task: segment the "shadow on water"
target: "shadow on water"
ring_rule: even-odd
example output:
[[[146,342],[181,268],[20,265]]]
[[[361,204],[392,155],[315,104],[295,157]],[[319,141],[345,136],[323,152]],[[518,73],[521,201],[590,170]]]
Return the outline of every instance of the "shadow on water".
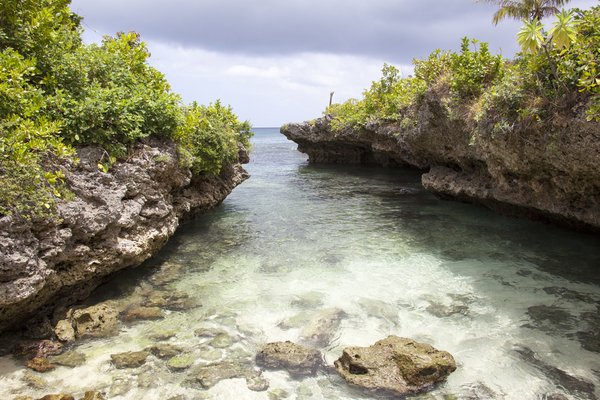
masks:
[[[420,180],[421,172],[410,169],[386,169],[375,167],[320,165],[318,166],[299,166],[297,184],[316,199],[333,201],[348,197],[363,198],[366,207],[372,207],[372,212],[378,212],[382,220],[395,222],[395,229],[410,237],[412,244],[450,261],[491,258],[514,261],[520,259],[535,266],[539,270],[574,282],[589,283],[600,285],[600,236],[568,230],[540,222],[525,220],[501,215],[480,205],[442,200],[423,189]],[[482,246],[487,242],[494,246]]]
[[[147,282],[152,275],[156,273],[165,262],[174,262],[180,264],[184,267],[180,272],[181,278],[189,273],[200,272],[209,270],[214,260],[224,254],[244,245],[250,236],[250,228],[249,221],[235,217],[236,225],[234,229],[230,226],[222,224],[222,220],[233,213],[239,216],[240,212],[229,208],[222,204],[207,212],[200,217],[186,222],[180,226],[175,234],[163,248],[151,258],[137,267],[124,269],[110,276],[107,281],[96,289],[85,303],[90,304],[131,295],[140,284]]]

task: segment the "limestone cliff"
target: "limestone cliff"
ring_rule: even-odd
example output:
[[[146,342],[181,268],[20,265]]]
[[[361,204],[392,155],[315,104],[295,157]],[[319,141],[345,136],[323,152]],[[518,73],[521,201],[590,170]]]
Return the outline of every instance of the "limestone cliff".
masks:
[[[84,298],[108,276],[121,269],[138,265],[156,253],[174,233],[181,220],[220,204],[234,188],[249,176],[239,163],[248,162],[247,150],[240,148],[239,162],[225,168],[219,176],[193,176],[189,170],[179,166],[175,144],[165,141],[149,140],[135,146],[126,160],[118,163],[106,174],[98,170],[97,164],[102,154],[101,149],[91,147],[78,149],[79,164],[63,166],[69,186],[76,196],[73,200],[59,204],[57,221],[48,220],[29,222],[10,216],[0,219],[0,331],[19,324],[38,311],[72,303]]]
[[[583,115],[556,115],[549,121],[525,127],[504,135],[487,133],[481,126],[474,127],[468,119],[452,115],[435,93],[429,92],[417,112],[418,120],[414,125],[406,126],[400,123],[383,123],[375,121],[360,129],[347,128],[340,131],[334,131],[327,116],[311,122],[284,125],[280,131],[289,139],[298,143],[298,149],[307,154],[311,163],[336,163],[375,164],[385,166],[411,166],[423,170],[422,183],[425,188],[445,198],[476,202],[505,213],[549,221],[562,225],[586,230],[600,231],[600,123],[587,121]]]

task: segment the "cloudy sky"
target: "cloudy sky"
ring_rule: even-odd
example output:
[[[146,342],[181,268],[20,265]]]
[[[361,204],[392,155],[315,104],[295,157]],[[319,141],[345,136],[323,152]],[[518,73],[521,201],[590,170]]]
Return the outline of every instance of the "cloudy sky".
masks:
[[[411,59],[427,56],[434,48],[457,49],[463,35],[490,42],[491,49],[508,57],[517,51],[515,36],[520,24],[510,20],[495,27],[490,23],[495,6],[468,0],[99,0],[73,0],[72,9],[84,17],[85,37],[86,42],[99,42],[103,35],[123,31],[135,31],[141,33],[152,54],[151,63],[166,75],[175,91],[181,94],[186,102],[195,100],[203,104],[218,99],[231,105],[241,118],[250,120],[255,127],[278,126],[285,122],[300,121],[319,116],[328,102],[330,91],[335,91],[334,101],[342,101],[352,97],[360,97],[362,90],[378,79],[383,62],[396,65],[405,74],[411,74]],[[598,0],[572,0],[570,5],[584,8],[598,4]]]

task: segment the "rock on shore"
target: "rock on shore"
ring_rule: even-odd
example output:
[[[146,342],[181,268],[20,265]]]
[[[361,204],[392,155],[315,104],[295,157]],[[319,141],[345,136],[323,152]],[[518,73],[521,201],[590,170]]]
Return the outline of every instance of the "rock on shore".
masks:
[[[94,146],[78,149],[79,164],[62,166],[68,183],[75,195],[74,199],[58,204],[58,221],[45,220],[32,222],[23,221],[11,216],[0,218],[0,331],[19,325],[40,310],[50,311],[56,307],[69,305],[84,298],[110,275],[121,269],[139,265],[158,251],[174,233],[181,221],[217,205],[239,184],[249,176],[238,162],[227,167],[217,176],[193,176],[190,170],[180,167],[175,145],[171,142],[152,139],[136,145],[125,160],[114,165],[108,173],[99,171],[97,165],[104,151]],[[240,148],[239,162],[248,161],[247,150]]]
[[[424,188],[444,198],[480,203],[503,213],[553,222],[561,225],[589,231],[600,232],[600,123],[586,120],[583,115],[577,117],[556,115],[551,121],[532,127],[503,135],[482,132],[474,128],[470,121],[451,115],[440,96],[429,91],[417,114],[419,119],[414,126],[404,126],[399,123],[372,122],[362,129],[347,128],[341,131],[332,131],[329,116],[305,123],[284,125],[280,130],[287,138],[297,143],[299,151],[306,153],[311,163],[369,164],[391,167],[404,166],[424,170],[422,181]]]

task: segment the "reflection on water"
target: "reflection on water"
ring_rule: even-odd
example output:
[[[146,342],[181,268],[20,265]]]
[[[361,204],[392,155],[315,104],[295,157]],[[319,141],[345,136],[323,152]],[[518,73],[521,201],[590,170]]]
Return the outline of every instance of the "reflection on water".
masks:
[[[503,217],[477,206],[439,200],[421,188],[418,172],[344,166],[308,166],[303,156],[275,130],[259,130],[254,140],[252,163],[247,168],[253,177],[235,190],[222,206],[183,227],[165,249],[144,268],[128,271],[98,290],[91,302],[111,300],[124,309],[134,304],[156,305],[164,309],[164,319],[124,324],[118,336],[82,342],[76,350],[87,357],[87,363],[76,368],[61,367],[42,376],[47,388],[36,389],[22,370],[10,358],[1,358],[0,398],[9,398],[16,393],[41,394],[59,390],[79,393],[87,389],[99,389],[116,399],[362,399],[370,396],[347,387],[336,375],[324,370],[314,377],[297,380],[280,371],[266,371],[257,378],[252,361],[256,349],[265,342],[280,340],[303,342],[321,348],[330,365],[348,345],[368,345],[391,334],[414,338],[451,352],[459,364],[458,370],[432,392],[414,398],[433,399],[535,399],[548,398],[593,399],[600,394],[600,240],[596,237],[565,231],[550,226]],[[110,354],[148,348],[158,344],[176,346],[182,353],[192,367],[177,369],[153,353],[142,367],[116,370],[110,363]],[[234,378],[214,381],[209,389],[199,381],[199,368],[223,361],[231,362],[223,374]],[[256,391],[264,378],[270,383],[268,391]],[[155,266],[167,265],[157,276]]]

